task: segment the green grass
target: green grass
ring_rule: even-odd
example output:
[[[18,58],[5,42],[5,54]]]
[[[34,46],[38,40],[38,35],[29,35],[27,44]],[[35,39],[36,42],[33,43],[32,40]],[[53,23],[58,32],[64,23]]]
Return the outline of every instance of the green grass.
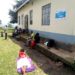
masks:
[[[12,33],[14,30],[15,29],[8,29],[8,33]]]
[[[18,49],[19,51],[21,47],[17,44],[15,43],[9,38],[6,40],[5,41],[3,37],[0,37],[0,75],[19,75],[16,70],[16,59],[18,55]],[[39,68],[37,68],[34,72],[28,73],[26,74],[29,75],[47,75]]]
[[[3,40],[5,39],[0,37],[0,75],[18,75],[16,72],[16,59],[18,51],[20,48],[21,47],[11,41],[10,39],[6,40]]]
[[[14,30],[14,28],[8,28],[7,32],[8,30],[8,33],[12,33]],[[0,28],[0,32],[4,32],[4,30],[1,26]]]
[[[11,33],[15,30],[13,29],[8,29],[7,32],[9,33]],[[0,27],[0,32],[4,32],[5,31],[1,28]]]

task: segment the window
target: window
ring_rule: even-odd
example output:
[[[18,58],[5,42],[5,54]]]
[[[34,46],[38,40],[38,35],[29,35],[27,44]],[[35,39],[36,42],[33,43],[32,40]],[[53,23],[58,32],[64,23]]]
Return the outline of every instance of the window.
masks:
[[[18,20],[19,26],[20,24],[20,17],[19,15]]]
[[[45,25],[50,25],[50,10],[51,4],[48,4],[42,7],[42,24]]]
[[[22,23],[21,24],[23,25],[23,15],[21,15],[21,19],[22,17],[21,21]]]
[[[33,22],[33,11],[31,9],[30,14],[30,23],[32,26]]]

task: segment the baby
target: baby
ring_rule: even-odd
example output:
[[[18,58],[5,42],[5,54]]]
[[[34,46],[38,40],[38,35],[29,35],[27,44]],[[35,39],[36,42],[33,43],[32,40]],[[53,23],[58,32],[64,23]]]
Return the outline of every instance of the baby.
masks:
[[[33,72],[31,71],[35,70],[35,66],[32,64],[32,60],[26,56],[26,52],[25,54],[24,49],[21,49],[19,52],[19,57],[17,59],[17,72],[19,73],[23,73],[21,74],[26,75],[26,72]]]

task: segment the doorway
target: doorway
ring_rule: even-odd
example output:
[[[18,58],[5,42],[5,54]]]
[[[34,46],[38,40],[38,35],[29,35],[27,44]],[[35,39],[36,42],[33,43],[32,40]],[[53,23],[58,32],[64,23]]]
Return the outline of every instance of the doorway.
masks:
[[[29,32],[28,27],[28,15],[26,15],[25,18],[25,30],[27,34]]]

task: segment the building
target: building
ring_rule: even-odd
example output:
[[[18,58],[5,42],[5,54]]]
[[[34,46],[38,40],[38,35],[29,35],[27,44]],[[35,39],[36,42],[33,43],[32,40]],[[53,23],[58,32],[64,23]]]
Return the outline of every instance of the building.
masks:
[[[18,15],[18,23],[19,27],[24,28],[22,29],[27,29],[32,30],[36,32],[39,32],[42,37],[51,38],[55,39],[55,40],[67,43],[75,44],[75,9],[74,11],[75,4],[75,0],[27,0],[17,9]]]

